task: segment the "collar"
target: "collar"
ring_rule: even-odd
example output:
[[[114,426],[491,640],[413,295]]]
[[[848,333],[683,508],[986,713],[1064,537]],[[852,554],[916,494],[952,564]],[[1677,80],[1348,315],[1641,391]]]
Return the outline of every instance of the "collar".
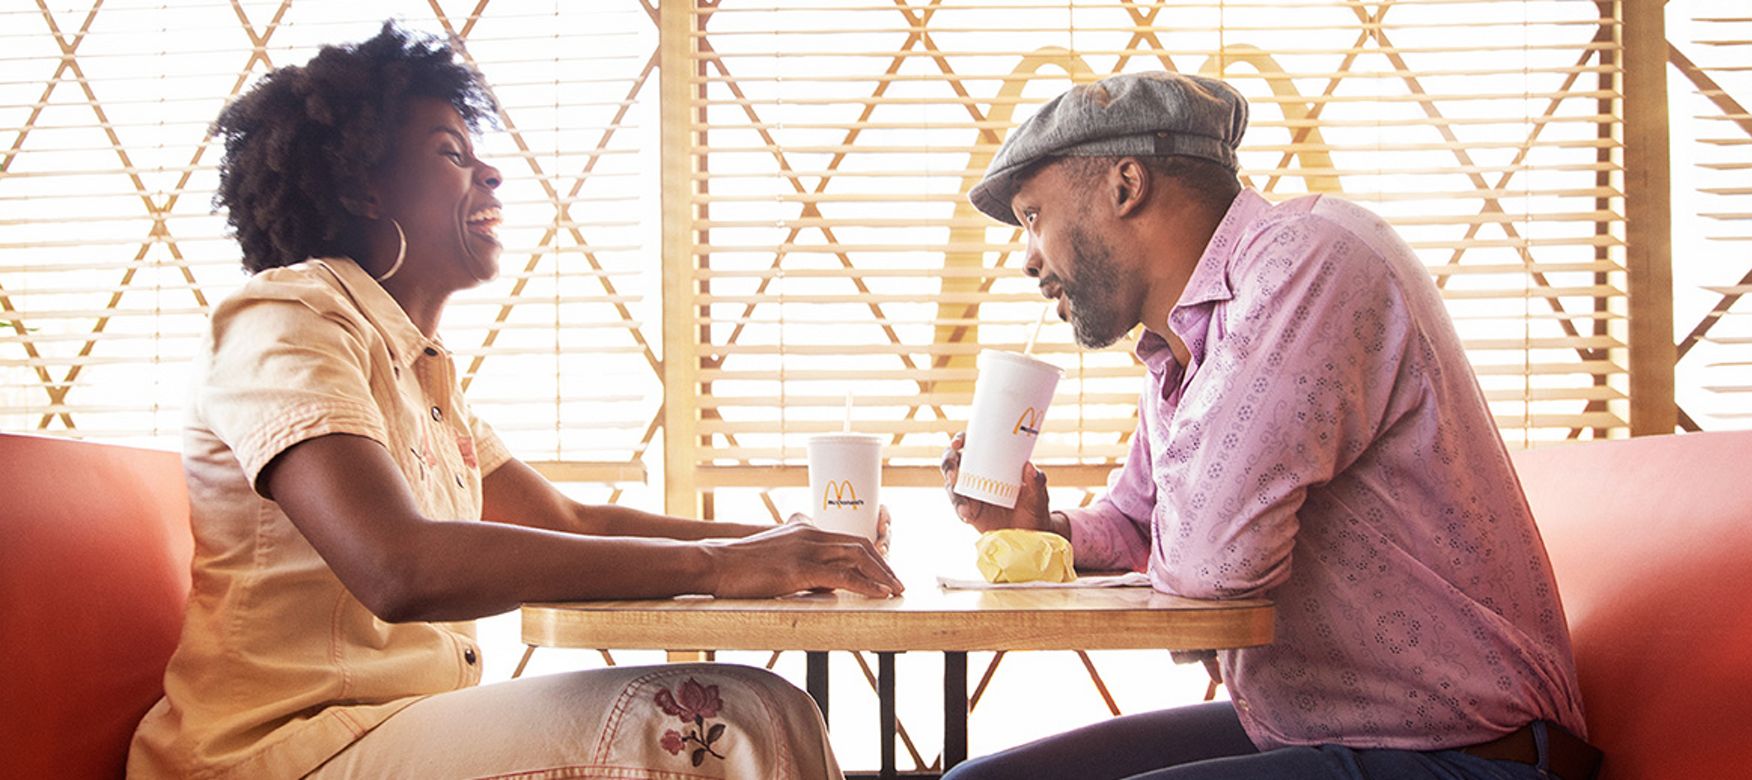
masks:
[[[1175,361],[1171,348],[1166,339],[1145,328],[1134,347],[1134,353],[1149,371],[1154,375],[1163,376],[1171,369]]]
[[[1213,302],[1231,300],[1233,296],[1228,273],[1234,252],[1246,230],[1262,212],[1269,209],[1271,204],[1258,193],[1250,189],[1243,189],[1234,199],[1206,246],[1175,308],[1176,312],[1182,308]]]
[[[1243,189],[1234,199],[1206,246],[1179,300],[1169,314],[1168,328],[1179,335],[1196,356],[1202,354],[1204,334],[1194,332],[1191,309],[1206,304],[1230,300],[1234,295],[1230,285],[1229,272],[1236,248],[1248,227],[1272,205],[1258,193],[1250,189]],[[1136,355],[1153,374],[1164,375],[1175,362],[1168,340],[1145,328],[1134,349]]]
[[[423,355],[434,356],[446,352],[441,340],[425,336],[398,303],[366,271],[350,258],[332,257],[311,260],[315,264],[328,270],[337,280],[362,313],[383,336],[391,353],[392,364],[410,366]]]

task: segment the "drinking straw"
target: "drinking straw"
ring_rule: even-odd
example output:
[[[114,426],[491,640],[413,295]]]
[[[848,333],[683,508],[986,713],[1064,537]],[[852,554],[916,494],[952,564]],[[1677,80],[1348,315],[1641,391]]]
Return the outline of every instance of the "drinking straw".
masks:
[[[853,396],[849,390],[845,397],[845,408],[842,431],[848,433],[852,432]]]
[[[1037,340],[1039,334],[1048,313],[1053,308],[1053,304],[1050,300],[1041,310],[1036,323],[1026,343],[1023,354],[1027,355],[1031,355]]]

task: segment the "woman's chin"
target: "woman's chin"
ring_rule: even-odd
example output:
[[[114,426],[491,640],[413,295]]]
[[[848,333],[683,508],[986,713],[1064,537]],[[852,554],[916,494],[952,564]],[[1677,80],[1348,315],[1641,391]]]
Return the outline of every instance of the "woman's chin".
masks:
[[[502,252],[497,242],[477,237],[466,256],[465,268],[471,277],[478,283],[488,282],[496,278],[500,269],[499,263]],[[491,243],[491,248],[487,249],[484,244]]]

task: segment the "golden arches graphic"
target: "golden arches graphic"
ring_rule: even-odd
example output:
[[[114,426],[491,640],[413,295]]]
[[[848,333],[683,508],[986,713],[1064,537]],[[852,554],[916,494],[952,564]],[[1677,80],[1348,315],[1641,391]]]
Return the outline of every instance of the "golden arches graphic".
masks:
[[[855,507],[860,505],[864,502],[858,498],[856,490],[850,480],[828,481],[824,489],[822,510],[826,510],[832,507]]]
[[[1094,81],[1097,74],[1079,55],[1060,47],[1045,47],[1025,56],[1001,85],[984,119],[1011,127],[1017,99],[1029,82],[1039,78],[1057,78],[1040,75],[1048,67],[1057,67],[1076,84]],[[1199,69],[1200,74],[1222,76],[1236,63],[1250,66],[1279,98],[1295,98],[1278,103],[1287,121],[1307,120],[1313,113],[1312,103],[1304,102],[1294,82],[1270,53],[1249,44],[1231,44],[1207,60]],[[956,204],[943,266],[951,270],[982,268],[984,252],[961,248],[984,244],[987,224],[964,196]],[[943,321],[978,319],[979,303],[938,303],[934,343],[938,345],[980,343],[977,324],[954,325]],[[1293,156],[1303,168],[1330,171],[1335,169],[1318,126],[1308,126]],[[976,150],[971,153],[959,190],[963,196],[980,180],[996,151]],[[982,284],[978,277],[944,275],[940,288],[943,293],[978,293]],[[1309,193],[1341,192],[1339,177],[1330,173],[1308,173],[1303,175]],[[969,369],[976,366],[973,355],[958,355],[945,359],[946,367]],[[952,392],[971,390],[971,382],[938,382],[937,389]],[[981,129],[975,144],[991,133]]]
[[[1299,121],[1308,119],[1313,110],[1311,104],[1301,101],[1302,96],[1293,81],[1270,53],[1249,44],[1234,44],[1223,48],[1220,53],[1206,60],[1198,71],[1202,75],[1226,78],[1228,70],[1235,64],[1248,64],[1267,84],[1276,97],[1295,99],[1278,103],[1285,119],[1294,126]],[[1330,155],[1326,150],[1322,134],[1317,125],[1307,125],[1304,139],[1293,145],[1300,148],[1293,152],[1303,167],[1318,170],[1334,170]],[[1303,175],[1309,193],[1341,192],[1340,182],[1336,174],[1310,174]]]
[[[1044,420],[1044,412],[1033,407],[1027,407],[1021,412],[1011,434],[1016,435],[1024,433],[1034,436],[1038,436],[1043,426]]]
[[[988,122],[1011,126],[1017,102],[1028,82],[1041,77],[1041,70],[1051,67],[1059,69],[1075,83],[1095,81],[1097,74],[1082,58],[1062,47],[1044,47],[1026,56],[1003,81],[985,117]],[[951,248],[944,256],[944,269],[977,269],[983,266],[983,251],[957,249],[985,243],[987,226],[983,216],[964,197],[957,199],[948,242]],[[938,344],[960,343],[969,344],[979,343],[978,325],[938,324],[934,340]],[[995,148],[989,151],[977,149],[971,153],[960,187],[963,196],[980,180],[995,153]],[[938,303],[937,320],[974,319],[978,317],[979,303]],[[979,293],[981,284],[977,277],[944,275],[941,285],[942,294]],[[946,365],[951,368],[972,368],[975,364],[973,355],[949,357]],[[942,382],[937,388],[949,392],[971,390],[971,382]]]

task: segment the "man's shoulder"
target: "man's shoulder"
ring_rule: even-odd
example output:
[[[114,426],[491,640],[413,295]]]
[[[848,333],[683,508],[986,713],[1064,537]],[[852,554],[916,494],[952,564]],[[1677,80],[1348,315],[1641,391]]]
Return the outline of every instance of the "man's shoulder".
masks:
[[[1300,197],[1274,204],[1259,212],[1243,232],[1238,247],[1243,250],[1263,248],[1272,244],[1284,245],[1314,240],[1359,240],[1371,253],[1384,255],[1397,248],[1382,239],[1399,240],[1391,224],[1368,208],[1336,196],[1320,194]]]
[[[1278,279],[1319,267],[1322,275],[1363,282],[1397,277],[1391,246],[1371,235],[1380,229],[1397,240],[1390,225],[1364,208],[1332,196],[1317,195],[1279,203],[1260,213],[1244,230],[1230,263],[1231,278],[1238,292],[1262,282]]]

